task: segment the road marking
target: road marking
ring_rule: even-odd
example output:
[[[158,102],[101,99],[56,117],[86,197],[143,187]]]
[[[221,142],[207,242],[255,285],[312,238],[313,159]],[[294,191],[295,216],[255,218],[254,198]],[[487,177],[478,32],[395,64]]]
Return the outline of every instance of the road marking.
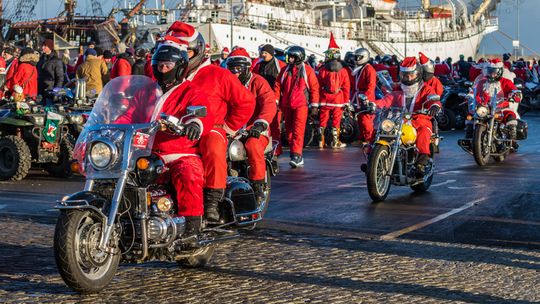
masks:
[[[397,231],[392,232],[384,235],[379,238],[382,240],[392,240],[410,232],[420,229],[437,222],[447,218],[451,216],[467,209],[482,201],[487,200],[487,197],[482,197],[482,198],[469,202],[458,208],[457,208],[433,218],[416,224]]]
[[[337,185],[337,188],[367,188],[367,185],[362,185],[358,183],[347,183],[345,184]]]
[[[431,185],[431,187],[435,187],[444,185],[456,182],[456,180],[447,180],[447,181]]]
[[[0,209],[2,209],[8,206],[6,205],[0,205]]]

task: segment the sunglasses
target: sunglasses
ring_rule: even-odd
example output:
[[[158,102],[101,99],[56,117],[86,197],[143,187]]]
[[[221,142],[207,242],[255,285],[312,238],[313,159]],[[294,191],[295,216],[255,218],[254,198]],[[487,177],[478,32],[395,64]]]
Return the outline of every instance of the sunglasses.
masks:
[[[159,61],[157,64],[158,69],[161,69],[166,68],[170,70],[174,68],[176,64],[175,62],[169,61]]]
[[[242,72],[244,68],[240,66],[231,66],[233,67],[228,67],[229,70],[234,74],[240,74]]]

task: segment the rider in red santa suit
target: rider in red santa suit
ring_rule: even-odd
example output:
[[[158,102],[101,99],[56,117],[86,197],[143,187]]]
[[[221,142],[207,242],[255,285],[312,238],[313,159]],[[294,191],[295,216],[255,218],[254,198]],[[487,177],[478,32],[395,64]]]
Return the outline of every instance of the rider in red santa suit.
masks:
[[[431,60],[421,52],[419,52],[419,60],[422,67],[422,71],[423,71],[422,75],[424,84],[430,86],[434,90],[437,95],[442,96],[444,91],[444,88],[440,80],[436,77],[434,77],[434,62]]]
[[[350,79],[346,69],[341,64],[339,47],[331,34],[329,46],[325,56],[325,64],[319,69],[318,77],[320,88],[320,104],[316,104],[312,103],[312,107],[319,107],[319,124],[319,148],[324,148],[325,144],[325,132],[331,115],[332,118],[331,124],[332,136],[331,148],[343,148],[347,145],[339,141],[341,120],[344,106],[349,103],[350,91]]]
[[[356,66],[353,71],[354,82],[352,99],[357,108],[362,111],[366,109],[366,105],[361,103],[363,102],[357,98],[358,94],[362,94],[366,96],[368,100],[375,101],[375,92],[377,81],[377,75],[375,70],[368,62],[370,58],[370,54],[368,50],[364,48],[360,48],[354,51],[354,59]],[[371,142],[374,138],[374,122],[375,114],[364,112],[358,115],[358,122],[360,131],[358,141],[352,145],[358,144],[360,142]]]
[[[296,46],[292,46],[286,49],[287,67],[281,71],[276,80],[274,91],[278,100],[280,100],[279,104],[284,116],[286,133],[290,148],[290,160],[289,165],[293,168],[304,167],[304,162],[302,155],[305,129],[308,116],[308,106],[319,103],[319,85],[316,74],[310,66],[304,63],[305,59],[305,51],[302,47]],[[317,115],[317,108],[311,108],[311,116]]]
[[[403,61],[400,67],[401,91],[392,92],[381,99],[375,101],[377,107],[386,108],[394,106],[401,107],[405,105],[409,112],[413,113],[412,120],[412,126],[416,129],[417,135],[416,145],[420,154],[417,160],[417,173],[422,176],[425,172],[425,167],[428,163],[430,156],[430,144],[432,132],[432,123],[431,118],[436,116],[441,108],[441,104],[434,91],[431,87],[424,84],[422,80],[422,70],[415,57],[406,57]],[[428,110],[426,114],[421,113],[422,110]],[[373,104],[367,107],[373,108]]]
[[[255,108],[255,99],[248,89],[242,85],[238,79],[227,70],[211,64],[210,60],[205,58],[205,41],[201,34],[192,26],[186,23],[175,21],[167,31],[167,33],[174,36],[187,43],[189,60],[187,80],[191,81],[193,85],[208,95],[209,109],[214,118],[213,129],[206,135],[202,137],[199,145],[205,170],[205,187],[204,191],[205,201],[205,216],[209,223],[220,222],[218,206],[223,197],[226,186],[227,170],[226,152],[227,148],[227,134],[234,135],[240,128],[246,124],[252,115]]]
[[[492,96],[496,93],[506,100],[498,104],[497,107],[502,109],[503,117],[503,121],[508,129],[510,139],[515,139],[517,135],[517,119],[519,116],[517,113],[518,104],[521,100],[521,94],[511,80],[503,77],[504,63],[498,58],[485,63],[483,72],[484,78],[480,80],[475,84],[476,97],[476,103],[484,105],[489,104]],[[472,138],[472,124],[468,124],[466,131],[466,138]]]
[[[152,151],[160,156],[169,169],[171,182],[176,191],[178,208],[178,215],[186,217],[186,236],[196,235],[200,230],[204,210],[203,203],[204,168],[202,163],[198,145],[200,137],[208,134],[213,125],[213,117],[209,112],[206,117],[196,118],[191,118],[183,122],[185,126],[184,132],[180,135],[170,132],[157,132]],[[165,36],[158,43],[157,49],[152,58],[153,73],[164,93],[161,99],[165,100],[160,112],[179,118],[185,115],[188,106],[208,106],[206,95],[194,87],[190,82],[185,80],[188,64],[187,45],[175,37]],[[140,94],[136,94],[134,98],[135,102],[122,116],[117,119],[115,123],[130,123],[149,120],[144,118],[153,113],[148,113],[144,105],[148,99],[144,97],[147,92],[143,89]]]
[[[247,157],[250,168],[248,176],[253,186],[257,199],[261,200],[264,199],[264,181],[266,173],[266,164],[264,152],[270,141],[269,134],[269,127],[277,111],[277,106],[275,100],[275,95],[265,78],[259,75],[252,73],[250,69],[251,65],[251,60],[246,50],[242,47],[238,47],[228,56],[226,66],[233,74],[237,76],[242,84],[249,89],[256,99],[256,108],[251,118],[248,123],[249,131],[249,137],[245,143]]]

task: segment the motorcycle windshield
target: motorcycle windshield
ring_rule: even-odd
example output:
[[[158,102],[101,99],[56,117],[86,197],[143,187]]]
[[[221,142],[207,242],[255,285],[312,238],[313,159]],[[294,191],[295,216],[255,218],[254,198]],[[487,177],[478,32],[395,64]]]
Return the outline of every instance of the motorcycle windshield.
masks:
[[[493,103],[497,104],[503,102],[505,98],[504,92],[499,82],[490,83],[486,76],[481,76],[476,78],[473,88],[476,103],[479,103],[485,106],[486,105],[493,106]]]
[[[163,104],[161,88],[147,76],[133,75],[115,78],[106,85],[96,101],[82,132],[77,140],[74,151],[74,158],[79,164],[79,170],[88,178],[118,178],[122,172],[133,166],[138,157],[150,155],[157,129],[153,122],[157,120]]]

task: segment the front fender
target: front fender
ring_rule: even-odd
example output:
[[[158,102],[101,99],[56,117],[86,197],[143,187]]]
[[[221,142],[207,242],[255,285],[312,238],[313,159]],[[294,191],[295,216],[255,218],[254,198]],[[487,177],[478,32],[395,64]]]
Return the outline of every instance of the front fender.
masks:
[[[390,147],[389,141],[388,143],[386,140],[377,140],[379,141],[375,142],[375,144],[379,144],[385,146]]]
[[[107,217],[102,211],[102,209],[108,201],[107,199],[102,196],[98,193],[89,191],[81,191],[68,196],[57,202],[58,204],[53,208],[61,210],[82,209],[90,209],[95,211],[106,221]]]

